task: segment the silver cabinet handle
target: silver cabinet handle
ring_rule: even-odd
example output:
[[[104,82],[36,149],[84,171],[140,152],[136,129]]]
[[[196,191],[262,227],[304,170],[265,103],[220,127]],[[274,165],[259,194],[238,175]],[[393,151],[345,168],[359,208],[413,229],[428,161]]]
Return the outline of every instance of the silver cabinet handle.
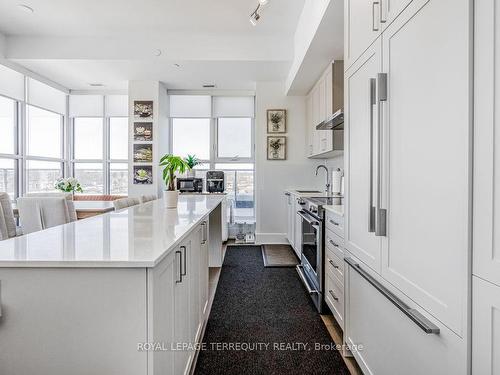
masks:
[[[373,2],[372,5],[372,30],[376,32],[379,31],[378,27],[375,27],[375,14],[376,14],[375,10],[375,6],[380,4],[378,3],[380,2]]]
[[[337,226],[339,226],[339,223],[336,222],[330,219],[329,218],[329,222],[334,225]]]
[[[204,221],[201,223],[202,229],[202,240],[201,244],[204,245],[207,243],[207,229],[206,225],[207,225],[206,221]]]
[[[296,268],[296,270],[298,274],[301,281],[306,288],[308,293],[311,294],[318,294],[318,290],[312,289],[309,285],[308,281],[307,281],[303,271],[302,268],[304,267],[301,265],[297,265]]]
[[[330,259],[329,258],[329,262],[335,269],[339,269],[339,266],[335,265],[335,263]]]
[[[382,103],[387,101],[387,73],[378,73],[377,76],[378,100],[377,138],[376,145],[377,143],[376,174],[376,185],[377,187],[375,203],[375,236],[386,236],[386,210],[381,208],[382,190],[381,172],[383,160],[382,149],[382,129],[383,121],[382,108]]]
[[[386,23],[387,19],[384,19],[383,14],[383,7],[384,9],[383,2],[385,0],[379,0],[380,4],[380,23]]]
[[[428,334],[439,334],[441,329],[416,310],[411,308],[402,301],[384,286],[365,271],[351,258],[348,257],[343,259],[349,266],[359,274],[385,297],[425,332]]]
[[[369,152],[369,196],[368,219],[368,232],[375,232],[375,208],[373,203],[374,185],[373,157],[374,149],[374,131],[373,127],[374,123],[374,107],[376,104],[376,78],[370,78],[370,122],[369,137],[370,141]]]
[[[180,249],[183,249],[183,256],[184,260],[183,265],[183,272],[181,272],[181,276],[186,276],[187,274],[187,261],[186,250],[187,252],[186,246],[180,246]]]
[[[332,290],[329,290],[329,292],[332,297],[335,301],[338,301],[339,300],[338,297],[336,297]]]
[[[333,240],[329,239],[329,243],[334,246],[338,248],[339,248],[339,245],[334,242]]]
[[[182,252],[180,250],[176,250],[175,252],[176,258],[178,253],[179,255],[179,279],[175,281],[177,282],[175,283],[181,283],[182,281]]]

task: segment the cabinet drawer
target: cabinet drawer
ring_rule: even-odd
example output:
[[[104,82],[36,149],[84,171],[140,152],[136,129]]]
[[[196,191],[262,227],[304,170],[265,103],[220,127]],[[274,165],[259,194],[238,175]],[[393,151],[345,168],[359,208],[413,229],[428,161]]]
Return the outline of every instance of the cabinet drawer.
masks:
[[[325,254],[325,269],[326,273],[334,277],[339,281],[340,285],[344,285],[344,263],[343,258],[339,258],[330,248],[327,248]]]
[[[333,232],[329,230],[326,230],[325,237],[325,242],[326,248],[332,250],[338,258],[339,258],[343,259],[344,255],[344,239],[339,236]]]
[[[327,274],[325,278],[325,299],[340,327],[344,330],[344,299],[343,286],[338,283],[334,278]]]
[[[341,216],[329,211],[326,211],[326,228],[332,231],[342,238],[344,238],[344,218]]]

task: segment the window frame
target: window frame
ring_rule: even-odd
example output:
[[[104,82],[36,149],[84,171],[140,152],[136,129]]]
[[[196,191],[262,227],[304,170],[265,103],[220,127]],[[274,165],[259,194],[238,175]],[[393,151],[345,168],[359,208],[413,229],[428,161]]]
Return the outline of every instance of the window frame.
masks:
[[[18,194],[15,198],[25,195],[28,191],[28,161],[40,161],[57,162],[61,164],[61,177],[65,177],[67,174],[67,165],[68,161],[67,156],[67,148],[66,143],[67,129],[66,125],[67,121],[67,115],[63,114],[35,105],[22,101],[23,102],[18,102],[20,121],[18,121],[19,133],[18,152],[21,160],[19,168]],[[53,113],[61,117],[61,153],[62,157],[58,158],[32,155],[28,155],[27,137],[28,135],[28,106],[34,107],[45,111]]]
[[[168,128],[169,126],[169,142],[168,149],[171,154],[173,151],[173,123],[175,119],[199,119],[201,118],[210,120],[210,160],[199,159],[200,164],[209,164],[209,169],[200,169],[200,171],[214,170],[216,164],[224,163],[237,164],[253,164],[253,170],[243,170],[246,171],[252,171],[254,174],[253,189],[253,200],[254,204],[253,209],[253,220],[256,220],[256,189],[255,146],[255,117],[243,116],[223,116],[219,117],[169,117]],[[251,121],[251,156],[234,158],[228,157],[218,157],[218,126],[219,118],[249,118]],[[226,169],[223,171],[234,172],[235,181],[237,181],[237,175],[239,170],[235,169]],[[212,107],[213,105],[213,95],[212,97]]]
[[[14,160],[14,199],[20,196],[20,190],[22,190],[20,183],[22,180],[21,178],[23,171],[22,167],[23,163],[23,156],[21,152],[21,147],[20,143],[22,139],[21,123],[22,115],[21,111],[22,103],[18,100],[4,95],[0,95],[0,97],[13,101],[14,109],[14,154],[4,153],[0,153],[0,159]]]
[[[71,132],[69,145],[71,145],[70,156],[70,174],[75,177],[75,164],[82,163],[94,163],[102,165],[103,177],[103,190],[102,194],[109,195],[111,190],[111,163],[123,163],[129,165],[129,158],[125,159],[111,159],[110,154],[111,149],[110,126],[111,118],[123,118],[127,119],[127,135],[128,133],[128,116],[107,116],[105,113],[105,105],[104,108],[104,112],[102,116],[79,116],[71,117],[70,121],[71,127],[70,125]],[[98,118],[102,119],[103,127],[102,126],[103,146],[103,158],[99,159],[76,159],[74,155],[75,153],[75,120],[79,118]],[[127,143],[127,150],[129,150],[129,146]],[[128,186],[127,191],[126,195],[128,195]]]

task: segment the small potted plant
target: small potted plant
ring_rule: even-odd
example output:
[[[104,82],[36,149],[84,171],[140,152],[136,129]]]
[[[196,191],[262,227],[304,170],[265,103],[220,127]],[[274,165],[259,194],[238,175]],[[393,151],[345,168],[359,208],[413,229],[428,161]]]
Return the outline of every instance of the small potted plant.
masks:
[[[195,177],[195,172],[193,169],[196,165],[200,164],[199,160],[198,159],[195,155],[189,155],[189,153],[185,159],[184,159],[187,164],[189,168],[188,172],[187,173],[189,177]]]
[[[55,186],[56,189],[66,193],[71,193],[73,196],[75,192],[83,193],[83,190],[80,183],[76,178],[72,177],[68,177],[66,178],[61,178],[56,181]]]
[[[163,179],[166,185],[166,189],[164,192],[164,203],[166,208],[176,208],[177,206],[179,193],[176,189],[175,179],[177,172],[181,174],[190,169],[188,165],[185,160],[178,156],[170,154],[165,154],[160,160],[160,166],[163,167]]]

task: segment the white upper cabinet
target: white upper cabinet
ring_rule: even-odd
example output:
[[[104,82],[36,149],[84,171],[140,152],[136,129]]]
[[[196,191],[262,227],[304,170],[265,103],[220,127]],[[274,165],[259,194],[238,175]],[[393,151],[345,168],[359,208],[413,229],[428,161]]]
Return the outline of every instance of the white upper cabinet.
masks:
[[[307,134],[306,155],[309,156],[313,155],[314,135],[314,133],[312,125],[312,97],[310,94],[306,99],[306,124],[307,130],[306,128]]]
[[[375,40],[380,35],[381,31],[380,15],[381,13],[380,2],[376,1],[358,0],[345,0],[344,5],[344,51],[345,68],[350,67]]]
[[[496,0],[476,0],[475,5],[475,72],[474,151],[474,200],[473,273],[500,286],[500,124],[496,112],[500,107],[498,100],[500,93],[500,81],[493,79],[500,73],[495,67],[500,49],[498,43],[500,23],[500,8]]]
[[[373,211],[375,194],[371,189],[374,185],[375,162],[370,151],[374,148],[374,137],[377,114],[377,108],[375,104],[375,90],[370,89],[382,68],[381,49],[381,42],[379,38],[345,74],[345,94],[346,102],[345,111],[346,133],[346,150],[345,165],[346,169],[345,188],[346,192],[345,209],[345,245],[346,249],[376,271],[380,273],[381,241],[370,228],[370,220],[374,228],[374,218]]]
[[[460,336],[465,333],[470,225],[469,200],[471,196],[470,162],[471,158],[470,51],[469,0],[454,1],[414,0],[382,34],[383,72],[387,74],[387,100],[379,102],[382,124],[382,139],[377,147],[381,155],[381,207],[386,213],[386,233],[383,238],[382,276]]]

